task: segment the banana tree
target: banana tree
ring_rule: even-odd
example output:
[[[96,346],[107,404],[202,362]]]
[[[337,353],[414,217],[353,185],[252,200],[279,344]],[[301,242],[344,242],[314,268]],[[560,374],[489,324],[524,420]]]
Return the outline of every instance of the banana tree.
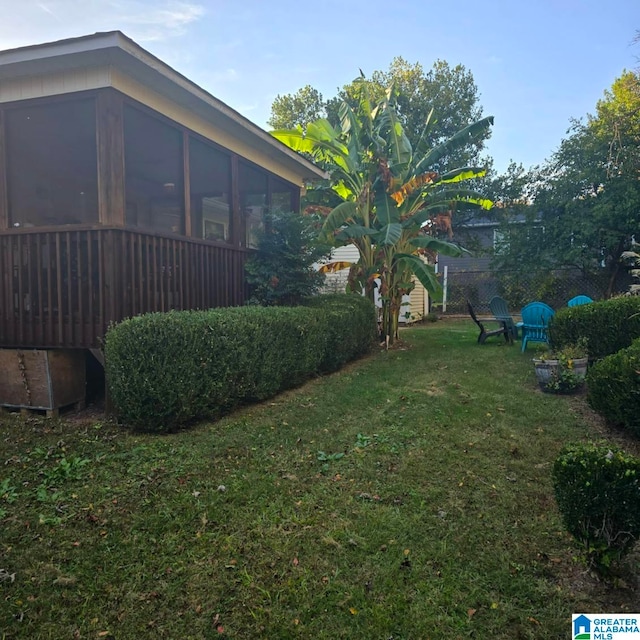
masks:
[[[416,277],[433,297],[438,298],[442,291],[433,267],[424,261],[423,256],[439,253],[456,256],[465,251],[453,242],[435,237],[438,227],[449,221],[458,202],[470,207],[490,208],[492,203],[472,190],[461,188],[461,182],[486,175],[482,167],[463,167],[440,174],[429,168],[452,152],[479,139],[493,122],[493,117],[488,117],[469,125],[435,148],[425,150],[423,141],[431,123],[431,116],[427,121],[424,133],[414,146],[407,138],[395,108],[393,87],[388,90],[385,98],[374,106],[370,102],[366,81],[362,80],[361,99],[355,110],[345,103],[340,107],[341,127],[335,129],[325,118],[309,124],[306,129],[272,131],[273,136],[294,150],[308,154],[331,174],[328,183],[315,189],[316,194],[328,190],[338,203],[329,209],[321,233],[336,246],[355,245],[359,254],[359,261],[351,266],[351,276],[373,300],[376,286],[382,303],[381,318],[383,332],[389,343],[396,339],[402,296],[413,288],[412,276]]]

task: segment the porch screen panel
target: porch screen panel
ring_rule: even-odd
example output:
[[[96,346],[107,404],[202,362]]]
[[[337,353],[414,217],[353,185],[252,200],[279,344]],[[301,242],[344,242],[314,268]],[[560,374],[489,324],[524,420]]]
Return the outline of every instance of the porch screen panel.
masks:
[[[127,105],[124,109],[125,186],[126,194],[126,224],[157,231],[184,234],[184,163],[182,147],[182,132],[150,114]]]
[[[7,179],[10,225],[16,227],[31,227],[91,223],[98,222],[97,154],[95,101],[91,99],[57,101],[6,110]]]
[[[193,223],[192,232],[195,237],[226,242],[230,242],[232,237],[231,230],[231,161],[229,156],[211,145],[206,144],[195,138],[191,137],[189,141],[189,157],[190,179],[191,207]]]
[[[271,178],[271,209],[274,211],[289,212],[295,210],[297,200],[296,196],[300,189],[296,187],[276,178]]]
[[[240,197],[240,204],[245,220],[245,243],[247,247],[253,248],[257,247],[257,237],[259,232],[264,226],[264,214],[267,204],[268,184],[268,175],[257,168],[244,163],[239,163],[238,186]]]

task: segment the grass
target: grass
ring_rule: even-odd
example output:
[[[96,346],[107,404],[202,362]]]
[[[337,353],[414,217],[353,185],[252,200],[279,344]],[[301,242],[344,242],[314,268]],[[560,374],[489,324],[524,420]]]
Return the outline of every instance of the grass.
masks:
[[[596,583],[575,560],[576,550],[561,524],[552,494],[549,470],[562,444],[603,435],[581,397],[558,397],[538,392],[530,355],[496,342],[475,345],[476,331],[469,322],[445,322],[405,331],[406,349],[380,353],[258,406],[248,407],[217,422],[167,436],[138,435],[103,421],[53,421],[9,415],[0,419],[0,638],[116,638],[120,640],[147,638],[345,638],[352,639],[559,638],[569,634],[572,611],[638,611],[636,591],[623,581],[615,587]]]

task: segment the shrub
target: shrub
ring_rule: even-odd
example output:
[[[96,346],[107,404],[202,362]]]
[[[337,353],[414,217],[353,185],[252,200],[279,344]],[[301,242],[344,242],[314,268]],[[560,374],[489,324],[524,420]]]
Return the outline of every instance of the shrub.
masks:
[[[594,364],[587,373],[588,397],[589,404],[597,411],[602,414],[609,424],[616,426],[622,426],[631,431],[635,436],[640,436],[640,339],[635,339],[631,346],[607,357]]]
[[[257,235],[257,251],[253,252],[245,264],[246,277],[251,291],[250,303],[265,306],[279,305],[288,306],[300,304],[302,297],[317,294],[325,280],[324,274],[317,271],[314,264],[330,252],[330,246],[318,242],[318,221],[312,216],[289,212],[273,211],[265,214],[265,226]]]
[[[348,360],[363,354],[370,348],[376,325],[373,305],[362,298],[355,303],[343,295],[344,303],[328,300],[325,308],[320,297],[314,306],[292,308],[282,307],[249,307],[147,314],[126,320],[110,328],[105,339],[105,365],[108,388],[120,418],[132,427],[160,432],[169,431],[197,419],[213,417],[241,402],[265,399],[288,387],[298,385],[316,373],[335,369]]]
[[[356,294],[330,294],[306,299],[303,304],[311,309],[319,309],[326,322],[324,332],[326,343],[323,359],[320,364],[319,371],[324,373],[337,370],[347,362],[368,352],[377,336],[377,316],[376,309],[366,297]]]
[[[553,469],[553,481],[556,499],[566,528],[583,547],[589,566],[601,572],[605,572],[631,550],[640,533],[640,460],[607,446],[577,444],[566,447],[555,462]]]
[[[635,338],[640,337],[640,297],[621,297],[559,310],[550,322],[549,334],[553,348],[561,348],[569,344],[574,344],[582,337],[586,338],[590,357],[596,360],[616,352],[623,348],[628,347]]]

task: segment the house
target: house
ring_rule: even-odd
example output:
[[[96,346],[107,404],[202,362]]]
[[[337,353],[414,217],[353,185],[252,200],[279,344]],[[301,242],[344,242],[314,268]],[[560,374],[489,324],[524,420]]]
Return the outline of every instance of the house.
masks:
[[[495,248],[500,239],[499,223],[495,220],[483,217],[475,217],[453,228],[454,241],[469,251],[458,258],[439,254],[437,261],[437,270],[443,286],[443,298],[442,309],[443,313],[466,314],[466,302],[469,298],[477,311],[488,312],[488,301],[497,293],[491,271],[491,264]]]
[[[408,324],[422,320],[430,311],[429,293],[416,277],[412,276],[414,287],[410,293],[403,296],[399,319],[399,323]],[[323,291],[327,293],[344,293],[348,285],[349,267],[344,268],[326,273]],[[356,263],[359,259],[359,253],[357,247],[352,244],[343,246],[332,249],[330,257],[326,262],[335,263]],[[375,294],[375,302],[378,307],[382,307],[377,288]],[[322,264],[315,265],[320,268]]]
[[[99,359],[101,339],[110,323],[144,312],[237,305],[244,303],[246,291],[243,266],[267,206],[297,210],[304,181],[325,177],[322,171],[118,31],[114,31],[0,52],[0,349],[93,350]]]
[[[455,226],[453,230],[454,235],[453,240],[470,252],[458,257],[453,257],[442,255],[438,255],[438,272],[443,273],[446,266],[448,272],[463,272],[472,271],[476,272],[489,271],[495,248],[500,242],[501,234],[499,221],[483,217],[476,217],[460,225]]]

